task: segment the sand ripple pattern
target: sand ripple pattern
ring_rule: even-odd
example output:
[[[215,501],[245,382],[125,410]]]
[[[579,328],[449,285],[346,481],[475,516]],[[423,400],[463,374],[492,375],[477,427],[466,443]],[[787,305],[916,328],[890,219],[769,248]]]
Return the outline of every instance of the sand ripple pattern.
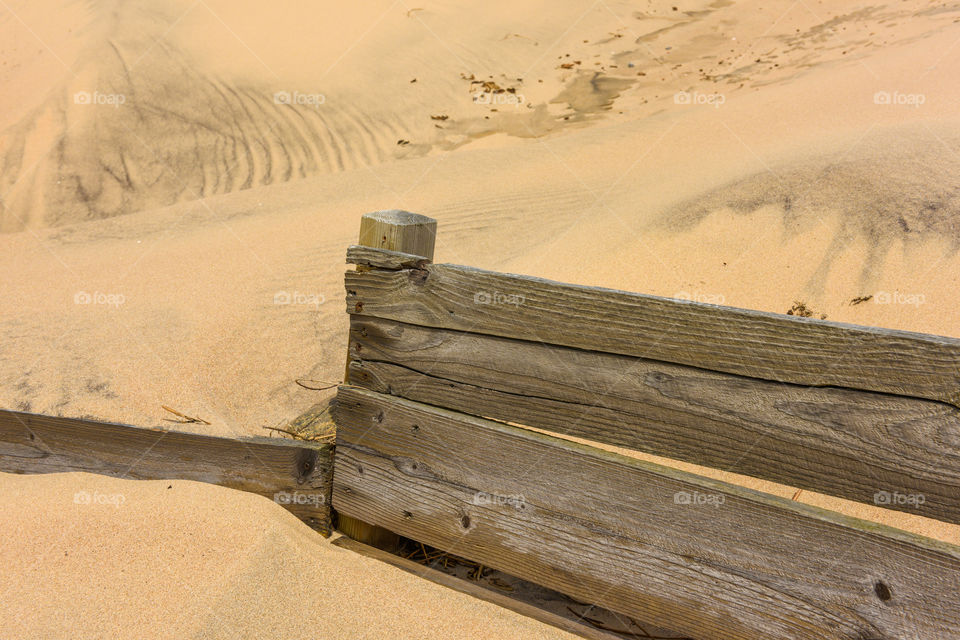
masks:
[[[164,51],[163,64],[142,65],[132,74],[119,48],[111,42],[102,54],[108,59],[93,72],[57,91],[15,125],[0,134],[0,232],[104,218],[143,209],[379,163],[391,156],[403,125],[397,119],[377,118],[357,110],[347,101],[324,100],[324,104],[291,104],[278,96],[275,87],[236,85],[194,70],[173,51]],[[122,100],[122,104],[92,103],[99,100]]]

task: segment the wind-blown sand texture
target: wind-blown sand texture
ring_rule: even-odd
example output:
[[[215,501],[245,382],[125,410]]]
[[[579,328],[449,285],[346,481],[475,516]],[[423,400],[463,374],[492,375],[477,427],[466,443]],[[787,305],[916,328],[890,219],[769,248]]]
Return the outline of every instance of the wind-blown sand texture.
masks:
[[[255,433],[291,418],[318,399],[294,379],[338,380],[343,373],[342,257],[364,211],[401,206],[439,219],[438,260],[785,313],[797,300],[830,319],[960,336],[951,303],[957,286],[956,118],[957,9],[920,3],[692,3],[673,12],[669,3],[581,5],[461,3],[411,9],[385,4],[352,10],[249,3],[11,5],[1,19],[6,65],[0,76],[0,181],[1,269],[0,405],[24,410],[153,424],[167,417],[160,404],[206,418],[213,433]],[[77,104],[76,95],[93,102],[123,95],[123,104]],[[493,83],[505,92],[490,93],[464,75]],[[894,104],[875,104],[876,92],[886,92]],[[920,94],[923,105],[895,104]]]
[[[0,590],[3,606],[0,635],[5,638],[293,638],[466,638],[478,630],[501,638],[571,638],[575,636],[331,544],[307,528],[283,508],[262,497],[204,484],[182,481],[128,481],[80,473],[29,477],[0,474],[0,505],[7,516],[0,523],[0,536],[18,543],[0,546],[4,577]],[[74,502],[76,494],[92,496],[89,504]]]
[[[344,249],[355,240],[362,212],[402,207],[439,220],[436,260],[781,313],[798,304],[831,320],[960,336],[955,300],[960,280],[958,188],[960,3],[769,0],[554,2],[329,3],[117,0],[102,3],[10,1],[0,6],[0,406],[25,411],[170,427],[163,404],[209,421],[203,432],[220,435],[262,435],[333,393],[305,389],[294,381],[337,382],[343,374],[347,320],[343,304]],[[128,514],[90,520],[86,536],[140,559],[179,544],[186,555],[206,552],[229,532],[279,563],[340,562],[341,554],[302,534],[279,508],[245,512],[252,497],[211,489],[185,490],[155,503],[149,526]],[[44,490],[65,492],[92,479],[4,479],[18,547],[52,549],[70,510],[53,505]],[[91,553],[86,564],[55,565],[49,556],[17,568],[40,584],[34,603],[54,602],[50,576],[62,570],[61,586],[151,572],[150,563],[122,564]],[[276,598],[257,605],[264,621],[280,620],[299,588],[248,557],[231,587],[248,596],[260,580],[277,580]],[[172,607],[190,633],[231,634],[200,607]],[[130,626],[138,619],[133,597],[113,607]],[[434,587],[403,583],[401,596],[424,600]],[[30,625],[30,600],[15,600],[16,624]],[[253,611],[231,601],[229,622],[248,619]],[[417,636],[408,618],[396,618],[397,637]],[[152,484],[123,491],[154,501]],[[956,532],[919,524],[920,530],[950,539]]]

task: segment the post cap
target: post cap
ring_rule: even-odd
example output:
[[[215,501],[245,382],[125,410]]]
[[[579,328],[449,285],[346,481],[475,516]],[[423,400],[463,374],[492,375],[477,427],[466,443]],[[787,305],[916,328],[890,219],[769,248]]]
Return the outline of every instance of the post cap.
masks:
[[[402,210],[392,209],[364,214],[361,219],[359,238],[359,244],[363,246],[386,249],[421,256],[429,260],[433,259],[435,241],[437,229],[437,221],[429,217]]]
[[[364,214],[363,218],[369,218],[385,224],[398,225],[421,225],[425,224],[436,223],[435,219],[422,215],[398,209],[392,209],[368,213]]]

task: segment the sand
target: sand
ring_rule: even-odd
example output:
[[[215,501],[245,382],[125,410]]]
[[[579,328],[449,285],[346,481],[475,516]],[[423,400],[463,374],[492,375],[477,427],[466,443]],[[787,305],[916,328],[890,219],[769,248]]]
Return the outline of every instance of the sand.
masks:
[[[19,72],[0,79],[18,88],[24,76],[51,86],[33,91],[34,111],[18,102],[0,139],[4,167],[0,220],[11,233],[0,235],[0,299],[0,406],[156,426],[168,417],[161,404],[207,419],[211,434],[253,434],[291,419],[325,395],[295,385],[295,379],[339,381],[344,357],[343,256],[364,211],[401,206],[439,219],[438,260],[783,313],[799,300],[828,319],[960,336],[952,301],[958,282],[957,219],[951,179],[958,171],[955,71],[958,12],[906,2],[876,9],[853,1],[808,10],[789,3],[694,4],[674,13],[668,5],[551,8],[427,7],[408,16],[400,6],[351,12],[337,25],[292,7],[271,33],[288,34],[274,42],[254,27],[271,21],[256,4],[169,6],[166,14],[126,1],[109,17],[89,16],[66,37],[48,36],[68,70],[52,73],[22,52]],[[193,87],[195,73],[211,84],[249,84],[246,94],[323,87],[324,104],[274,104],[284,115],[230,99],[248,122]],[[515,84],[531,107],[475,104],[477,92],[461,73]],[[118,106],[73,103],[82,70],[115,83],[128,101]],[[66,193],[40,175],[80,178],[93,170],[92,184]],[[875,104],[876,92],[923,97],[923,105]],[[330,118],[318,129],[283,130],[293,116]],[[240,146],[185,135],[180,127],[220,131]],[[115,151],[131,176],[115,197]],[[294,42],[326,65],[293,63]],[[197,124],[197,109],[231,123]],[[35,109],[52,109],[74,125],[57,124]],[[3,28],[22,37],[23,25],[8,14]],[[631,82],[610,95],[600,80]],[[72,144],[83,150],[75,168],[67,159]],[[191,75],[171,70],[172,59],[190,67]],[[45,155],[38,150],[50,136],[59,142]],[[313,164],[289,150],[311,148]],[[153,159],[118,150],[129,143]],[[166,179],[147,180],[158,162]],[[723,96],[724,102],[696,104],[704,96]],[[162,187],[172,171],[181,187]],[[367,35],[337,60],[359,32]],[[371,143],[352,127],[377,133]],[[676,102],[681,89],[693,104]],[[317,163],[337,156],[337,167]]]
[[[960,336],[955,300],[960,280],[958,176],[960,5],[920,2],[711,1],[570,3],[528,2],[369,3],[355,7],[220,1],[156,3],[120,0],[104,3],[11,1],[0,9],[0,407],[169,427],[162,404],[208,420],[207,434],[248,435],[284,423],[333,393],[303,389],[296,379],[336,383],[343,372],[347,320],[343,302],[344,253],[366,211],[400,207],[439,219],[436,260],[782,313],[798,302],[831,320]],[[151,527],[194,516],[198,495],[183,490]],[[333,559],[340,553],[293,535],[283,548]],[[954,541],[955,531],[918,521],[901,525]],[[229,529],[218,520],[206,541],[180,545],[193,554]],[[36,544],[51,543],[59,527],[36,525]],[[247,564],[249,584],[273,577]],[[269,526],[286,532],[285,516],[270,512]],[[128,532],[110,543],[137,547],[137,535]],[[230,493],[224,504],[237,510],[244,499]],[[62,517],[51,505],[36,522]],[[62,581],[84,579],[73,566]],[[89,479],[66,478],[62,490]]]
[[[0,474],[0,511],[13,516],[0,519],[0,536],[18,543],[0,546],[2,616],[0,620],[0,638],[263,638],[451,638],[478,635],[507,638],[571,638],[575,636],[331,544],[307,528],[283,508],[262,497],[205,484],[183,481],[130,481],[85,474],[61,474],[33,477]],[[74,502],[77,494],[91,496],[90,504]]]

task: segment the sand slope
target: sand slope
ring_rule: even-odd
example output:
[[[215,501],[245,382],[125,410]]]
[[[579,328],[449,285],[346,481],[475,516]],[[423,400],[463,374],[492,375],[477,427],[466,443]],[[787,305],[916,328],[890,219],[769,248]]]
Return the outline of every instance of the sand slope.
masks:
[[[284,509],[261,497],[199,483],[126,481],[85,474],[63,474],[34,477],[0,475],[0,511],[17,515],[0,520],[0,536],[19,543],[0,547],[4,578],[0,583],[0,638],[266,638],[455,638],[473,636],[507,638],[575,638],[569,634],[335,546],[310,531]],[[91,496],[90,504],[75,503],[76,494]]]
[[[0,86],[14,84],[18,100],[9,102],[0,121],[0,232],[98,219],[140,210],[456,148],[470,141],[505,129],[521,137],[545,134],[574,118],[574,123],[603,108],[625,83],[604,78],[593,86],[586,75],[564,87],[544,46],[583,12],[575,5],[560,9],[544,2],[483,8],[463,4],[411,10],[397,3],[377,2],[347,11],[339,4],[228,2],[156,2],[114,0],[106,3],[52,2],[13,5],[0,24],[1,33],[15,41],[9,52],[18,70],[0,77]],[[31,27],[66,5],[63,20],[37,34]],[[527,90],[519,69],[547,77]],[[587,17],[584,27],[594,31],[612,18]],[[486,94],[478,79],[493,82]]]
[[[1,235],[0,269],[9,276],[0,282],[0,405],[24,410],[156,425],[166,418],[161,403],[211,420],[210,433],[256,433],[291,418],[323,396],[295,385],[298,377],[336,382],[342,374],[346,319],[341,301],[344,248],[355,240],[361,213],[393,205],[435,216],[440,222],[437,259],[576,282],[781,312],[800,300],[828,319],[960,336],[954,301],[960,278],[956,195],[951,179],[958,172],[955,70],[960,50],[952,47],[960,32],[952,26],[939,33],[874,51],[863,59],[826,64],[788,80],[729,95],[722,107],[675,104],[641,118],[609,116],[542,138],[493,137],[446,152],[263,186],[101,220]],[[926,101],[922,107],[874,103],[876,90],[921,88]]]
[[[799,7],[787,1],[738,3],[690,0],[682,7],[666,2],[613,2],[589,7],[545,2],[443,3],[415,7],[380,1],[346,11],[340,4],[305,5],[285,0],[278,3],[117,0],[99,3],[58,0],[39,3],[13,2],[0,18],[6,63],[0,73],[0,177],[0,232],[104,218],[204,197],[424,155],[436,156],[499,133],[499,143],[551,136],[610,120],[634,120],[682,107],[711,106],[761,88],[767,91],[844,62],[854,62],[879,81],[886,71],[867,62],[882,51],[902,47],[950,28],[957,16],[956,6],[908,2],[884,6],[858,1]]]
[[[584,3],[526,2],[332,3],[114,0],[107,2],[10,0],[0,10],[0,407],[169,427],[161,404],[210,420],[205,433],[249,435],[292,418],[330,393],[305,390],[295,379],[338,382],[343,372],[347,320],[343,303],[343,257],[365,211],[399,206],[440,220],[436,260],[778,312],[800,302],[833,320],[960,336],[958,230],[960,2],[703,0]],[[0,475],[1,534],[13,543],[0,546],[0,637],[289,637],[562,637],[558,632],[331,547],[274,504],[255,496],[189,483],[134,483],[82,475],[22,478]],[[956,542],[958,529],[806,494],[802,499]],[[76,491],[124,496],[121,507],[74,504]],[[724,474],[724,478],[790,496],[793,491]]]

